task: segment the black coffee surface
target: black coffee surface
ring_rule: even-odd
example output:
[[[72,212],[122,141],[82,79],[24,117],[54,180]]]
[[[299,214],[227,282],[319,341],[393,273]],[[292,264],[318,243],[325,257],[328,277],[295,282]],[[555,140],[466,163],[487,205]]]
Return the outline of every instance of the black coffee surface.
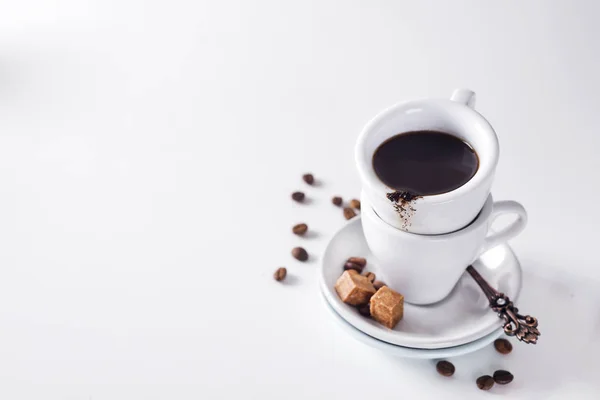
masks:
[[[373,167],[380,180],[388,186],[398,191],[406,191],[418,196],[441,194],[457,189],[471,179],[477,171],[479,164],[478,156],[470,145],[458,138],[446,133],[434,131],[417,131],[399,134],[387,140],[378,147],[373,156]]]

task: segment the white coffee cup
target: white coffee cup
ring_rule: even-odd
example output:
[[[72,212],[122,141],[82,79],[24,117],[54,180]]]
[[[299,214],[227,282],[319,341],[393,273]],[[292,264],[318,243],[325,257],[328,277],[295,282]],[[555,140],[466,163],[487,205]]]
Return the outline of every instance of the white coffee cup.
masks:
[[[378,265],[377,278],[404,295],[406,302],[419,305],[435,303],[445,298],[451,291],[468,265],[475,261],[484,252],[518,235],[525,227],[527,220],[527,213],[522,205],[514,201],[499,201],[494,203],[490,193],[487,198],[482,210],[472,223],[462,229],[449,234],[437,235],[419,235],[400,230],[384,222],[377,214],[363,191],[361,197],[361,215],[363,231],[368,245]],[[488,232],[494,220],[502,214],[516,214],[518,218],[498,232]]]
[[[358,138],[355,149],[355,159],[365,194],[380,217],[389,224],[405,231],[422,234],[443,234],[459,230],[469,224],[481,210],[490,192],[499,156],[499,146],[497,136],[488,121],[474,110],[475,93],[466,89],[460,89],[455,91],[450,99],[431,99],[411,101],[395,105],[383,111],[367,124]],[[394,191],[379,179],[373,167],[372,158],[379,145],[395,135],[420,130],[428,130],[439,131],[451,134],[467,142],[473,147],[479,158],[479,166],[474,176],[462,186],[454,190],[443,194],[424,196],[413,200],[410,205],[414,211],[399,213],[386,195]]]

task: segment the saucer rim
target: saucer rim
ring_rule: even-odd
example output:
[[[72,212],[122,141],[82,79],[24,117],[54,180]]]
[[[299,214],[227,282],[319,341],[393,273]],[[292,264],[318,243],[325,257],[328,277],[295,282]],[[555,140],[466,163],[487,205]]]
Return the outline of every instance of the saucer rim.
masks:
[[[339,316],[356,329],[373,338],[391,345],[424,350],[447,348],[466,344],[484,337],[490,334],[502,326],[502,321],[499,319],[480,329],[474,333],[458,338],[433,342],[413,337],[404,338],[400,340],[396,337],[392,340],[389,332],[399,332],[397,331],[383,331],[383,328],[379,329],[372,327],[364,327],[359,316],[348,312],[342,307],[347,306],[339,300],[333,289],[328,288],[325,279],[326,261],[329,257],[327,256],[330,251],[332,243],[335,239],[343,230],[348,229],[355,224],[362,224],[361,216],[357,216],[340,227],[330,238],[325,248],[319,267],[319,287],[320,291],[327,299],[328,303]],[[522,267],[512,248],[506,243],[496,247],[504,247],[511,253],[517,268],[519,277],[516,291],[516,295],[512,296],[513,301],[517,301],[521,292],[523,283],[522,276]],[[424,306],[410,305],[414,307],[432,307],[442,302],[431,305]],[[381,333],[377,336],[375,332]]]
[[[430,349],[416,348],[397,345],[386,342],[369,335],[355,327],[348,322],[338,313],[333,309],[324,293],[320,289],[320,296],[323,303],[328,312],[333,318],[335,324],[342,330],[347,333],[355,340],[365,345],[387,354],[403,358],[422,359],[435,359],[456,357],[471,353],[480,350],[489,345],[503,334],[502,328],[498,328],[489,334],[467,343],[461,345]]]

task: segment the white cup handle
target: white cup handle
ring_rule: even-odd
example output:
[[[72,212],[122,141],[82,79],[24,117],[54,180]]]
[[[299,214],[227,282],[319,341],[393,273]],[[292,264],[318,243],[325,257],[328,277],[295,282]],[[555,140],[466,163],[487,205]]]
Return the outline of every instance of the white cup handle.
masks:
[[[508,226],[497,232],[492,233],[485,238],[484,243],[480,251],[481,254],[490,249],[507,241],[521,233],[524,229],[527,223],[527,213],[524,207],[519,203],[515,201],[498,201],[493,204],[493,209],[488,222],[488,226],[490,228],[496,218],[503,214],[517,214],[518,218]]]
[[[475,103],[476,97],[475,93],[471,90],[467,89],[455,89],[451,97],[451,100],[457,102],[461,103],[471,108],[475,109]]]

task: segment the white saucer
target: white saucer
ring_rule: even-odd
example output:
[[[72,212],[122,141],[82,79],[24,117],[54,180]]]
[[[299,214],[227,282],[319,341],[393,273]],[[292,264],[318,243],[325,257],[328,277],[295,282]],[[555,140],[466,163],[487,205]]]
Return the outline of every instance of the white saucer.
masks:
[[[436,349],[418,349],[394,345],[376,339],[366,334],[355,328],[343,319],[329,304],[324,295],[322,297],[325,306],[332,316],[338,326],[355,339],[364,344],[384,352],[389,355],[407,358],[424,359],[434,359],[455,357],[476,351],[488,345],[504,333],[502,329],[498,329],[490,334],[467,344],[452,347]]]
[[[377,274],[378,266],[370,252],[364,237],[360,218],[356,217],[339,230],[331,239],[326,248],[320,268],[319,275],[321,290],[330,306],[347,322],[357,329],[374,338],[394,345],[422,349],[439,349],[457,346],[472,342],[487,336],[501,327],[501,321],[489,307],[487,300],[473,279],[465,272],[449,296],[436,304],[425,306],[417,306],[406,303],[403,318],[393,330],[387,328],[368,318],[361,316],[356,309],[342,302],[335,291],[334,284],[343,271],[344,262],[351,256],[365,257],[368,261],[366,271],[371,271]],[[473,265],[490,284],[516,301],[520,292],[522,280],[520,264],[509,246],[501,245],[485,253]]]

